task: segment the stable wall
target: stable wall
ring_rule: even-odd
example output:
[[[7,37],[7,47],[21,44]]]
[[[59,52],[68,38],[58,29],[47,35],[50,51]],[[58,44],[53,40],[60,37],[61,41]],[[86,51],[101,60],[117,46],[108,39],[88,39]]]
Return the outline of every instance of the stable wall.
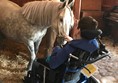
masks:
[[[103,22],[103,17],[104,11],[106,11],[110,10],[113,6],[118,5],[118,0],[82,0],[82,7],[81,12],[82,10],[82,16],[93,16],[99,23],[99,24],[98,28],[103,29],[104,29],[105,26]]]
[[[82,14],[83,18],[85,16],[91,16],[95,18],[99,23],[99,26],[98,27],[102,29],[103,27],[102,18],[103,14],[102,7],[102,0],[89,0],[85,1],[87,0],[82,0]]]

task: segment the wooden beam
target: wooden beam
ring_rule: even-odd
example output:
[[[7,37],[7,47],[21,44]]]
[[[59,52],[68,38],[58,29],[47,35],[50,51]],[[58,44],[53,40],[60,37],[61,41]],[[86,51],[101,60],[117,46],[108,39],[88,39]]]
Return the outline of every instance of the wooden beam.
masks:
[[[80,18],[81,4],[81,0],[75,0],[74,7],[73,6],[73,11],[75,19],[74,27],[73,28],[70,35],[72,35],[70,36],[74,38],[72,39],[77,39],[79,36],[79,30],[77,29],[78,23],[78,21]]]

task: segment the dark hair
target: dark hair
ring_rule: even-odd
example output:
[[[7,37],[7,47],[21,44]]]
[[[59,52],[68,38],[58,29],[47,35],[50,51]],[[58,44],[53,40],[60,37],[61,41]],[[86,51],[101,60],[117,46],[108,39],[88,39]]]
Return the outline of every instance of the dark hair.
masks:
[[[99,35],[103,32],[99,29],[97,29],[98,25],[98,23],[93,17],[89,16],[85,17],[82,17],[79,22],[78,24],[78,28],[80,28],[81,33],[81,37],[88,39],[95,39],[93,38],[98,37],[98,35]]]

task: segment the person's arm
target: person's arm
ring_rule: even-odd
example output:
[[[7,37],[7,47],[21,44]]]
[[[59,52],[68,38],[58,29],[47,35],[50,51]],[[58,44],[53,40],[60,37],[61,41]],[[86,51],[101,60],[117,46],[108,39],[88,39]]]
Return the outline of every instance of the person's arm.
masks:
[[[50,60],[48,61],[49,65],[52,69],[54,69],[58,67],[63,63],[66,61],[69,56],[69,54],[73,52],[76,48],[72,47],[71,47],[68,43],[65,47],[59,50],[58,51],[56,54],[57,55],[50,56]]]

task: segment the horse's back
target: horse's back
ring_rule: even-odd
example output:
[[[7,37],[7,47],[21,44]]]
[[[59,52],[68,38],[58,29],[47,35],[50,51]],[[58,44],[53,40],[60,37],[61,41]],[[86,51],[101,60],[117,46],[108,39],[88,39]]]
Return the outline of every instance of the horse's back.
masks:
[[[0,33],[2,33],[6,38],[11,38],[15,40],[17,40],[18,39],[18,35],[19,35],[19,40],[20,38],[20,34],[19,33],[23,32],[23,30],[22,31],[20,30],[19,32],[19,28],[23,28],[23,25],[21,24],[26,23],[23,19],[20,13],[19,12],[19,11],[21,7],[16,4],[15,3],[8,0],[0,0]],[[23,34],[25,33],[21,33]],[[1,34],[0,35],[1,37]]]
[[[0,18],[3,19],[1,18],[5,19],[5,17],[9,17],[9,13],[10,14],[20,9],[20,8],[21,7],[16,4],[10,1],[6,0],[0,0]]]
[[[1,9],[7,8],[12,10],[16,10],[21,7],[15,3],[8,0],[0,0],[0,9]],[[13,9],[11,9],[11,8],[12,8]]]

